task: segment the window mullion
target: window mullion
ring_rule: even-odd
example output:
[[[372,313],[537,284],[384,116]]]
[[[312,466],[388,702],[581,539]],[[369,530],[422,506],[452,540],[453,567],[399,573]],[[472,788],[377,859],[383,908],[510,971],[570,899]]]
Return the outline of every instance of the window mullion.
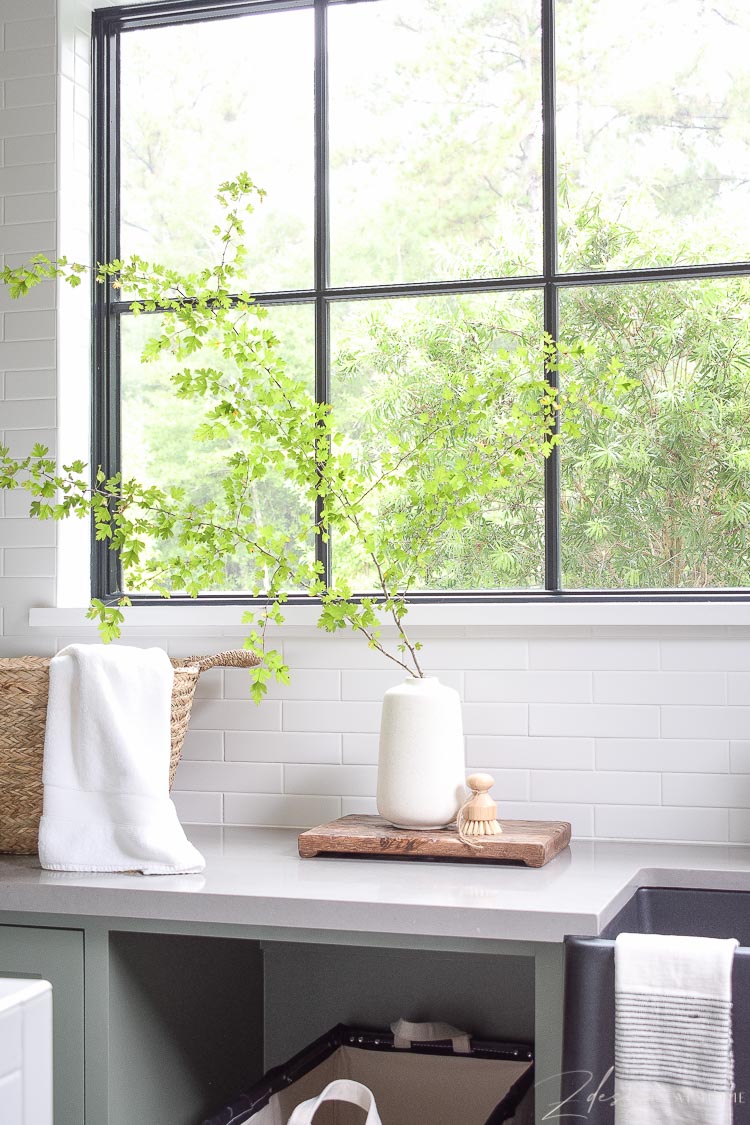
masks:
[[[328,43],[327,0],[315,0],[314,142],[315,146],[315,220],[314,243],[315,327],[315,395],[318,402],[328,402],[330,398],[330,319],[327,295],[330,272],[328,125]],[[317,534],[315,538],[315,556],[317,562],[322,563],[326,582],[330,583],[331,575],[330,543]],[[318,498],[315,504],[315,520],[319,523],[322,513],[322,501]]]
[[[119,257],[120,228],[120,118],[119,107],[120,85],[120,36],[95,21],[93,43],[93,62],[97,95],[93,112],[96,162],[93,189],[93,221],[92,242],[94,262],[108,262]],[[111,285],[98,285],[92,276],[93,363],[92,410],[92,473],[100,466],[108,478],[119,472],[121,463],[120,373],[120,330],[119,315]],[[103,599],[115,597],[121,589],[121,567],[117,554],[108,549],[107,541],[97,541],[92,520],[92,595]]]
[[[557,191],[555,92],[555,59],[554,0],[541,0],[542,100],[543,140],[542,169],[543,219],[544,332],[554,340],[558,340],[559,324],[559,306],[557,284]],[[560,539],[560,463],[559,448],[556,444],[546,459],[544,466],[545,524],[544,558],[545,568],[545,587],[547,591],[558,592],[561,586]],[[547,374],[551,386],[558,387],[558,372],[553,370]],[[559,431],[559,415],[555,411],[554,432]]]

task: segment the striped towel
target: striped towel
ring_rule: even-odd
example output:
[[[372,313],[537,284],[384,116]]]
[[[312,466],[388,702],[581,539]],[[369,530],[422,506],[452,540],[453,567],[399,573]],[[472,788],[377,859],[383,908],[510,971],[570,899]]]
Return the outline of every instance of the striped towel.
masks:
[[[731,973],[736,940],[630,934],[620,934],[615,943],[615,1125],[731,1125],[733,1080]]]

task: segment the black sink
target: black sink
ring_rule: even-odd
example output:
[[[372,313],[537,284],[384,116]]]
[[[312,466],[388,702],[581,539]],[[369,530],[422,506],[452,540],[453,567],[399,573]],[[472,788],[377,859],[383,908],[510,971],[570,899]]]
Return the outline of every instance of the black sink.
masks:
[[[745,892],[648,887],[639,889],[601,933],[601,938],[614,940],[621,932],[723,938],[736,938],[742,946],[750,946],[750,892]]]
[[[735,955],[733,969],[733,1022],[736,1088],[733,1125],[750,1125],[750,892],[657,888],[640,888],[601,933],[599,938],[566,937],[565,942],[565,999],[563,1053],[563,1114],[580,1115],[593,1125],[614,1125],[614,940],[620,932],[725,938],[737,938],[741,945]]]

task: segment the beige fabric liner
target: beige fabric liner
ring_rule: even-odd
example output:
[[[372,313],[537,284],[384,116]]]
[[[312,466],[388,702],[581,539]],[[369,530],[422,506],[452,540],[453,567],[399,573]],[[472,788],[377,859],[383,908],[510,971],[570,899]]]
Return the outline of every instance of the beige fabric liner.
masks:
[[[484,1125],[490,1113],[510,1088],[531,1067],[529,1060],[513,1061],[427,1055],[396,1051],[387,1053],[343,1046],[286,1090],[274,1096],[266,1107],[251,1119],[253,1125],[285,1125],[294,1108],[303,1101],[318,1095],[327,1084],[337,1078],[349,1078],[361,1082],[373,1092],[383,1125]],[[345,1103],[329,1103],[320,1107],[313,1125],[363,1125],[365,1112]],[[516,1121],[532,1121],[534,1117],[519,1113]]]

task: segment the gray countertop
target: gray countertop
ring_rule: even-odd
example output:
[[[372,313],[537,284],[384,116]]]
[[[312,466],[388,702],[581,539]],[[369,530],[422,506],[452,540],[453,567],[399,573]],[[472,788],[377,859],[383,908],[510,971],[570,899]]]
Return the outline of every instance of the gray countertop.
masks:
[[[322,857],[302,860],[297,855],[295,831],[280,829],[190,827],[187,832],[208,861],[202,875],[163,876],[71,874],[42,871],[35,857],[0,857],[0,912],[40,913],[69,916],[178,921],[188,923],[228,923],[269,928],[421,935],[436,938],[557,942],[567,934],[596,935],[638,886],[655,885],[750,890],[750,847],[578,841],[543,868]]]

